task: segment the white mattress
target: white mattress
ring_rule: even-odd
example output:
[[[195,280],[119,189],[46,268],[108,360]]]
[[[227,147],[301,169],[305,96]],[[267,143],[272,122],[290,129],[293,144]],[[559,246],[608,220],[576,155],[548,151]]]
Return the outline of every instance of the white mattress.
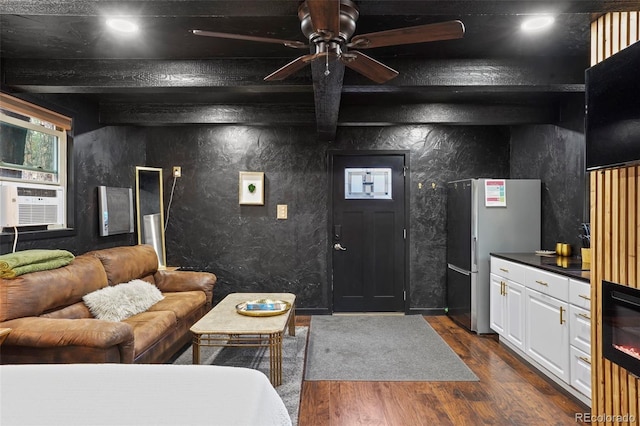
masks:
[[[52,364],[48,365],[0,365],[0,424],[4,426],[17,425],[35,425],[39,426],[58,425],[70,426],[117,425],[245,425],[249,426],[268,425],[291,425],[290,417],[281,399],[264,374],[256,370],[234,367],[195,365],[82,364]]]

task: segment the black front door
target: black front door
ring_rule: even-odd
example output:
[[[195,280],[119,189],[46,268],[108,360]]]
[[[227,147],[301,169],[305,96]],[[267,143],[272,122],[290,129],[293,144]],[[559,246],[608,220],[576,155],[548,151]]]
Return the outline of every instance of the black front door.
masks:
[[[406,238],[405,213],[405,155],[349,155],[333,154],[331,158],[332,184],[332,208],[331,241],[333,288],[333,310],[337,312],[395,312],[404,311]]]

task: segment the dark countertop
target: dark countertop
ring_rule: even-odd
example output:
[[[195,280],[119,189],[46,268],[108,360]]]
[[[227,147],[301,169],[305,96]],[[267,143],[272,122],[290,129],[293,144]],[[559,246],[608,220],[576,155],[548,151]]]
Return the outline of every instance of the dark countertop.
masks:
[[[541,256],[534,253],[490,253],[490,255],[499,258],[517,263],[542,269],[551,272],[557,273],[568,277],[585,281],[590,281],[590,270],[585,268],[582,263],[580,258],[576,257],[546,256]],[[587,263],[586,268],[590,267]]]

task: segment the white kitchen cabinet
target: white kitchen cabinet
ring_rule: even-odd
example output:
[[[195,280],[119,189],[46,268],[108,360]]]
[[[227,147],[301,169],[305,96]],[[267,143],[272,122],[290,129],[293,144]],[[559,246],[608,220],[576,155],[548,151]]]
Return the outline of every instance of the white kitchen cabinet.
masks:
[[[490,279],[490,328],[503,337],[510,341],[513,345],[519,349],[524,350],[525,326],[524,285],[506,279],[495,274],[491,274]]]
[[[505,336],[506,328],[505,329],[506,311],[506,299],[503,294],[507,279],[492,273],[490,276],[490,328],[501,336]]]
[[[526,336],[525,353],[549,371],[566,382],[570,382],[568,303],[527,287],[525,291],[526,321],[525,330]]]
[[[526,286],[541,293],[546,294],[564,302],[568,302],[569,298],[569,278],[567,277],[534,268],[528,268],[526,272],[525,281]]]
[[[569,298],[570,344],[570,373],[571,386],[590,398],[591,393],[591,305],[590,284],[586,282],[570,279]]]
[[[570,345],[574,346],[584,352],[590,353],[591,341],[591,320],[590,311],[576,306],[570,303],[569,308],[569,317],[570,325],[569,323],[570,335]]]
[[[534,262],[515,262],[499,257],[491,256],[490,293],[490,327],[499,334],[501,343],[513,350],[532,366],[587,405],[591,404],[591,378],[590,355],[591,351],[590,288],[589,282],[546,270],[533,266]]]
[[[521,350],[525,350],[525,327],[524,284],[526,267],[516,263],[492,257],[491,262],[490,291],[490,327],[502,337],[511,342],[513,346]]]
[[[591,307],[591,291],[589,282],[581,281],[573,279],[569,279],[569,303],[576,306],[590,311]]]
[[[525,303],[525,286],[512,281],[508,281],[505,294],[506,304],[506,329],[505,336],[517,349],[525,350],[525,338],[526,334],[525,327],[525,314],[526,310]]]
[[[525,280],[525,275],[526,267],[520,264],[502,259],[501,258],[491,257],[491,273],[505,278],[505,279],[524,284]]]
[[[571,386],[576,389],[589,398],[591,398],[591,356],[571,345],[570,350],[570,366],[571,374],[570,372]]]

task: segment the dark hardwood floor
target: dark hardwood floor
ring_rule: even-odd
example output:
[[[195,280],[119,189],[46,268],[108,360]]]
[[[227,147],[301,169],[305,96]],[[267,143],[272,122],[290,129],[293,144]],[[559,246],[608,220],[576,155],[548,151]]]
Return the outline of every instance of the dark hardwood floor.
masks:
[[[429,316],[424,317],[478,377],[480,382],[345,382],[333,381],[303,382],[298,426],[386,425],[390,426],[443,425],[568,425],[584,424],[576,420],[576,413],[589,413],[589,409],[531,369],[510,351],[500,344],[494,335],[480,336],[470,333],[458,326],[446,316]],[[309,325],[310,317],[300,315],[296,320],[297,325]]]

